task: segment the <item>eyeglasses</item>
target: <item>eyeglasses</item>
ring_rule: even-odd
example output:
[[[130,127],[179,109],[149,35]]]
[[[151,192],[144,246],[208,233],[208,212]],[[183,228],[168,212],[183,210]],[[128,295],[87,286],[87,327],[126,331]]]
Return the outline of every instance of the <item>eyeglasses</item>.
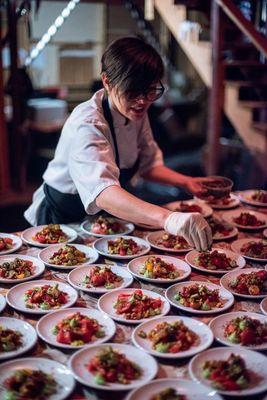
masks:
[[[165,88],[161,81],[159,81],[159,84],[160,86],[151,87],[145,92],[133,98],[136,100],[141,99],[141,98],[151,102],[155,101],[160,98],[163,94],[165,90]]]

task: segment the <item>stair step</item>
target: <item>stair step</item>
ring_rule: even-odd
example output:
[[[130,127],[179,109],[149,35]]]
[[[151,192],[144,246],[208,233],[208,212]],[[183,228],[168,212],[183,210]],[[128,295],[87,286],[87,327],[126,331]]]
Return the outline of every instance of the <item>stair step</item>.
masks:
[[[252,125],[253,128],[259,130],[263,132],[267,132],[267,122],[253,122]]]
[[[228,67],[251,68],[255,68],[266,69],[267,72],[267,64],[260,63],[259,61],[255,60],[225,60],[224,63],[225,66]]]
[[[243,101],[241,100],[239,101],[242,106],[248,108],[267,108],[267,101],[254,101],[256,100],[248,101]]]
[[[261,81],[257,81],[251,80],[252,81],[240,80],[225,80],[225,83],[231,85],[231,86],[242,87],[251,87],[253,88],[262,87],[266,86],[266,90],[267,90],[267,79]]]

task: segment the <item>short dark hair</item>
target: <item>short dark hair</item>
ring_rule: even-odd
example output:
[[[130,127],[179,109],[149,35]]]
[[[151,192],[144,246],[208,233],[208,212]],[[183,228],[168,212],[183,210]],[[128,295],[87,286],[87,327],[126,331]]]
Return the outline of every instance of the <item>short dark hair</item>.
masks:
[[[137,37],[124,37],[111,42],[103,54],[101,61],[102,65],[102,73],[105,73],[110,83],[111,87],[115,87],[125,95],[130,98],[136,97],[147,91],[152,84],[161,80],[164,74],[164,66],[161,58],[157,51],[150,45],[143,40]]]

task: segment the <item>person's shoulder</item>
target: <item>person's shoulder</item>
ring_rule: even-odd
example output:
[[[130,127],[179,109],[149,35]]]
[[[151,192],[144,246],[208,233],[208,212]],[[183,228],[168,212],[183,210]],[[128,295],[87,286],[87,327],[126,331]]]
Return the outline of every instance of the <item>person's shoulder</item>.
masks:
[[[104,126],[107,124],[103,114],[102,107],[102,98],[104,93],[104,89],[101,89],[94,94],[90,99],[82,103],[75,107],[71,114],[69,118],[70,122],[75,124],[82,125],[86,124],[98,126]]]

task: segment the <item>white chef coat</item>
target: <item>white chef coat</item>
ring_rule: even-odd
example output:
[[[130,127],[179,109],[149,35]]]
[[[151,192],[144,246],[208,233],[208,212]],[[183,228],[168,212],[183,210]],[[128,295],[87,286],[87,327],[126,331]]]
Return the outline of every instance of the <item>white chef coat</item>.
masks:
[[[89,100],[77,106],[67,120],[63,128],[55,153],[54,159],[50,162],[43,176],[44,182],[53,188],[63,193],[79,194],[87,214],[95,214],[100,211],[95,202],[98,195],[106,188],[112,185],[120,186],[119,179],[119,169],[115,161],[115,150],[109,126],[103,115],[102,100],[105,89],[101,89]],[[140,161],[138,173],[142,174],[154,167],[163,164],[162,153],[154,140],[147,114],[139,122],[128,121],[117,111],[110,106],[117,141],[120,163],[120,168],[131,168],[138,157]],[[33,203],[24,213],[26,220],[33,225],[37,224],[38,211],[44,196],[43,185],[33,194]]]

